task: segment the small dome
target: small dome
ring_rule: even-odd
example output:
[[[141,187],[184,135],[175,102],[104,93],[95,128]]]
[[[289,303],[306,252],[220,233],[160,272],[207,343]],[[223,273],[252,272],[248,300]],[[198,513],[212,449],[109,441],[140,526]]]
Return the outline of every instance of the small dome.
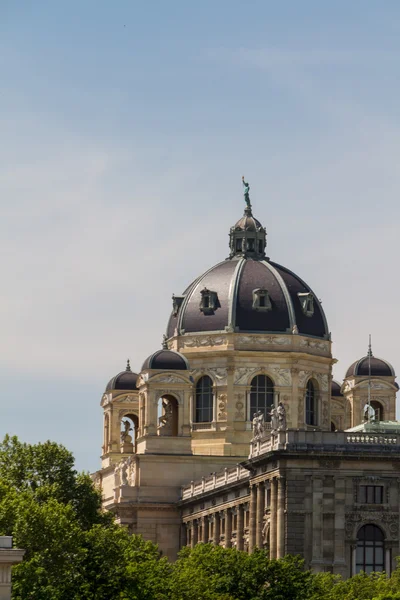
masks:
[[[149,356],[144,362],[142,366],[142,370],[151,369],[158,370],[156,369],[173,370],[188,370],[189,366],[188,362],[182,354],[171,350],[161,349]]]
[[[236,231],[257,231],[264,230],[260,222],[250,214],[246,214],[246,211],[244,215],[234,226],[233,229]]]
[[[340,390],[341,390],[341,386],[337,381],[333,380],[332,379],[331,390],[331,395],[332,397],[343,396],[343,395]]]
[[[106,387],[106,392],[116,390],[127,390],[132,391],[136,390],[136,382],[139,375],[131,371],[130,365],[130,361],[128,359],[126,370],[119,373],[111,379],[108,383]]]
[[[372,354],[370,357],[367,355],[356,361],[349,367],[346,373],[346,377],[361,376],[369,376],[369,361],[370,359],[371,371],[371,376],[387,376],[391,377],[395,376],[394,370],[390,363],[382,359],[375,357]]]

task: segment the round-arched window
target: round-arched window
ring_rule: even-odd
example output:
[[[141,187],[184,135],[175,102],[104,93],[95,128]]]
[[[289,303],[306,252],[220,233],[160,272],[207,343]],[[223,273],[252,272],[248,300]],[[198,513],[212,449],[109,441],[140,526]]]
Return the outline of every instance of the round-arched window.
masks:
[[[251,380],[250,399],[250,420],[254,414],[260,411],[264,414],[265,421],[270,421],[270,410],[274,403],[274,385],[271,379],[264,375],[257,375]]]
[[[212,422],[213,418],[213,382],[209,376],[203,376],[198,381],[196,385],[194,420],[197,423],[205,423]]]
[[[317,405],[315,389],[313,382],[310,379],[307,383],[306,392],[306,404],[305,409],[306,425],[312,425],[317,426]]]
[[[356,573],[363,571],[368,574],[374,572],[379,572],[384,570],[384,536],[382,531],[378,526],[371,524],[367,524],[360,528],[357,535],[356,562]]]

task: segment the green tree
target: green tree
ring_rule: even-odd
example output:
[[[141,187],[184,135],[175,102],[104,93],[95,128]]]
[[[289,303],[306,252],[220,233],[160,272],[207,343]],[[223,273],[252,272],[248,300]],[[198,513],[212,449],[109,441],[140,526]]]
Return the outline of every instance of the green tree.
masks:
[[[179,558],[174,567],[171,585],[171,599],[180,600],[304,600],[311,590],[312,580],[312,573],[303,569],[303,561],[296,557],[288,556],[280,560],[269,560],[266,552],[257,549],[253,554],[206,544],[199,544],[192,550],[186,548],[181,551]]]
[[[0,535],[13,535],[15,544],[26,550],[23,562],[13,568],[13,600],[166,600],[171,567],[166,559],[160,557],[157,547],[138,536],[131,536],[127,530],[115,523],[111,514],[101,512],[101,494],[95,489],[89,476],[75,472],[73,455],[63,447],[51,442],[33,445],[21,443],[18,439],[6,436],[0,447]]]

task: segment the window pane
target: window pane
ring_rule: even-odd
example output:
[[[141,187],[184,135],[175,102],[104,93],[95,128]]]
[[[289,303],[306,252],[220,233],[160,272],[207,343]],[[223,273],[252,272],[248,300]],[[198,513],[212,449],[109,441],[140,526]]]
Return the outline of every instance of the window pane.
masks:
[[[374,503],[374,486],[367,486],[367,503]]]
[[[375,489],[375,503],[379,504],[383,503],[383,486],[376,486]]]
[[[268,377],[263,375],[255,376],[251,382],[250,401],[250,420],[254,414],[260,410],[264,415],[265,421],[270,421],[270,417],[269,412],[274,402],[274,388],[272,380]]]
[[[361,485],[359,488],[359,492],[358,501],[360,503],[366,503],[366,486]]]
[[[207,376],[203,376],[198,380],[196,387],[195,422],[211,422],[213,417],[213,399],[212,382],[211,378]]]
[[[381,565],[383,565],[383,548],[379,548],[378,546],[375,551],[375,560],[376,564]]]

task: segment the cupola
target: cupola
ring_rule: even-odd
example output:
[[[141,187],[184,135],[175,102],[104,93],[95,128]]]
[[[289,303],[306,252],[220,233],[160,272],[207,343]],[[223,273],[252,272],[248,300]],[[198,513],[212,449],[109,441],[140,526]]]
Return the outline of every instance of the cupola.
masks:
[[[261,260],[265,259],[266,236],[266,230],[258,220],[253,217],[249,194],[250,187],[248,183],[244,181],[244,176],[242,180],[244,188],[244,197],[246,204],[243,217],[230,229],[230,253],[229,258],[239,257],[252,258],[256,260]]]

